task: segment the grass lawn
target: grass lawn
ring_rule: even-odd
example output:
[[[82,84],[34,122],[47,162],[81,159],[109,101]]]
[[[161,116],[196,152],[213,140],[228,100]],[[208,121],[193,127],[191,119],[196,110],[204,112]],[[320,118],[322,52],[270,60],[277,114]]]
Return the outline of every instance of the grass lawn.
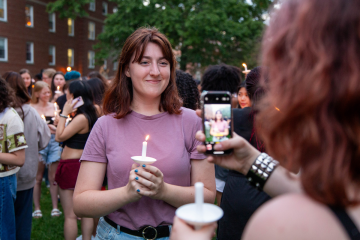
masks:
[[[40,203],[41,208],[43,217],[38,219],[33,218],[32,225],[32,230],[31,239],[36,240],[64,240],[63,230],[64,218],[63,214],[59,217],[51,217],[52,206],[50,193],[44,182],[42,182],[42,193]],[[80,221],[78,221],[79,234],[77,235],[81,235]],[[63,212],[61,204],[59,203],[58,207],[62,213]]]
[[[32,225],[32,229],[31,240],[64,240],[63,230],[64,218],[63,214],[59,217],[51,217],[52,206],[50,193],[44,182],[42,182],[42,193],[40,203],[41,208],[43,217],[38,219],[33,218]],[[81,230],[80,221],[78,221],[78,235],[81,235]],[[59,203],[58,207],[62,213],[63,212],[61,204]],[[212,240],[216,240],[215,236]]]

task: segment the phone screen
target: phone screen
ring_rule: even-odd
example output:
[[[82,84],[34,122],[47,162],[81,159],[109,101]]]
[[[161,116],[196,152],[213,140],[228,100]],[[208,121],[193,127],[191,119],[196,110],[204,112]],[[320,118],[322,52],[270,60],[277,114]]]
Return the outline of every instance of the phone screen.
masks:
[[[204,143],[206,147],[206,154],[222,155],[231,153],[233,149],[225,151],[214,151],[214,145],[228,139],[232,138],[232,119],[231,98],[231,94],[228,92],[205,92],[202,94],[203,114],[203,127],[206,138]]]

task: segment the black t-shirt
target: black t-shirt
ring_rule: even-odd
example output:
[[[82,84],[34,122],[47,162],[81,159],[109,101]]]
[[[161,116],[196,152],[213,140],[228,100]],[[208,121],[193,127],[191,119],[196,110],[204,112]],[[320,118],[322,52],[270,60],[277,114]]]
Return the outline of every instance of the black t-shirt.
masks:
[[[58,97],[56,101],[56,102],[58,105],[61,111],[61,114],[63,109],[63,108],[67,100],[66,97],[65,93],[64,95]]]
[[[219,220],[217,235],[217,240],[224,240],[241,239],[242,234],[246,224],[254,212],[265,202],[271,198],[265,193],[256,189],[249,184],[248,181],[244,175],[235,171],[230,171],[225,186],[220,205],[224,212],[223,218]],[[243,109],[233,109],[234,132],[248,141],[252,146],[256,147],[256,137],[253,131],[253,118],[251,112],[251,108],[248,107]]]

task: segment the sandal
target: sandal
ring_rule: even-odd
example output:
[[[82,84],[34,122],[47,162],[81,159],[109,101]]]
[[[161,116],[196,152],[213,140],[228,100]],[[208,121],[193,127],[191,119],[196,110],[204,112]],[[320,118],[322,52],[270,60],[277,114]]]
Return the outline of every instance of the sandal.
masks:
[[[58,209],[53,209],[51,212],[51,216],[54,217],[58,217],[63,213]]]
[[[42,217],[42,213],[41,210],[37,210],[33,212],[32,215],[33,218],[41,218]]]

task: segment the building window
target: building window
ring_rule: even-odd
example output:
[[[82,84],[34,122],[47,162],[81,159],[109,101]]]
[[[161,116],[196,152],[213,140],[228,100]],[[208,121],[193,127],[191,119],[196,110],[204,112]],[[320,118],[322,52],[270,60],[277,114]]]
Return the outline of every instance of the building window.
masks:
[[[33,13],[33,6],[29,5],[26,5],[25,8],[26,22],[26,26],[28,27],[32,27],[34,26]]]
[[[67,55],[68,57],[68,66],[73,67],[74,65],[74,50],[72,49],[68,49]]]
[[[74,36],[74,19],[68,18],[68,35],[70,36]]]
[[[88,39],[93,40],[95,40],[95,23],[93,22],[89,22],[88,27]]]
[[[102,2],[102,13],[103,15],[107,15],[108,11],[108,4],[106,2]]]
[[[7,21],[7,0],[0,0],[0,21]]]
[[[49,46],[49,65],[53,65],[51,66],[55,65],[55,46]]]
[[[8,60],[7,39],[7,38],[0,37],[0,61],[6,61]]]
[[[55,32],[56,30],[56,26],[55,22],[56,24],[55,20],[56,22],[56,17],[55,13],[50,13],[49,16],[49,31],[51,32]]]
[[[95,52],[93,51],[89,51],[88,54],[88,61],[89,65],[88,63],[88,68],[93,69],[91,68],[95,68]]]
[[[113,63],[113,70],[116,71],[117,69],[118,63],[119,62],[115,61]]]
[[[30,64],[34,63],[34,44],[31,42],[27,42],[26,45],[26,63]]]
[[[92,0],[89,4],[89,10],[94,11],[96,10],[96,4],[95,0]]]
[[[107,70],[107,60],[104,60],[103,67],[104,70]]]

